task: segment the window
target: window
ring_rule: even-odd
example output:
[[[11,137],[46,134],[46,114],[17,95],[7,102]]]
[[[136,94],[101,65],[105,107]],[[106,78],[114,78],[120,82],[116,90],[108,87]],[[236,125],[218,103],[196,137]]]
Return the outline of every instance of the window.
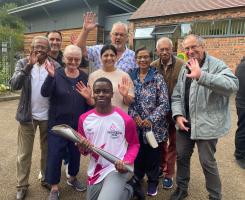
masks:
[[[231,25],[230,34],[233,35],[245,35],[245,19],[232,19],[231,21]]]
[[[181,37],[185,37],[185,36],[190,34],[192,29],[191,28],[191,24],[181,24]]]
[[[221,20],[205,21],[201,21],[189,23],[185,23],[181,24],[181,36],[183,37],[191,33],[203,36],[221,36],[240,35],[245,35],[245,18],[240,18],[242,19],[229,19]]]
[[[178,25],[173,24],[173,25],[158,26],[154,27],[140,28],[136,28],[134,36],[134,50],[136,50],[141,47],[144,46],[153,53],[153,59],[156,59],[157,57],[155,50],[155,46],[158,39],[162,37],[168,37],[171,39],[172,39],[174,46],[173,50],[176,54],[177,48],[177,40],[180,36],[180,26]]]
[[[145,28],[136,28],[134,38],[137,39],[152,38],[153,38],[152,35],[152,33],[154,29],[154,27],[149,27]]]
[[[178,25],[169,25],[165,26],[162,26],[156,27],[152,33],[152,35],[163,35],[168,36],[174,33],[177,28]]]
[[[147,27],[145,28],[136,28],[134,36],[134,50],[138,50],[137,49],[144,46],[147,47],[148,50],[154,52],[155,47],[155,43],[154,39],[152,35],[152,33],[154,29],[154,27]]]
[[[152,53],[154,53],[155,45],[154,39],[137,39],[139,40],[135,40],[134,45],[134,49],[136,50],[141,47],[145,46],[148,50],[152,51]]]

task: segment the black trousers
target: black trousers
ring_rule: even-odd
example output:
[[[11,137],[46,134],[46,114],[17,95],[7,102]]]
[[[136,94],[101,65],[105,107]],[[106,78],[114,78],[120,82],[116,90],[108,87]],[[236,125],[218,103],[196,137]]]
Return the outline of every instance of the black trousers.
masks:
[[[140,135],[139,138],[140,144],[140,148],[137,156],[134,163],[134,174],[138,179],[139,180],[143,179],[144,175],[146,174],[148,179],[148,183],[154,183],[157,185],[158,185],[160,162],[161,164],[162,144],[163,143],[159,143],[159,146],[156,148],[152,148],[149,144],[145,144],[143,141],[142,135]]]
[[[245,161],[245,108],[241,108],[237,107],[238,122],[237,125],[238,126],[235,137],[235,155],[236,159],[244,159]]]

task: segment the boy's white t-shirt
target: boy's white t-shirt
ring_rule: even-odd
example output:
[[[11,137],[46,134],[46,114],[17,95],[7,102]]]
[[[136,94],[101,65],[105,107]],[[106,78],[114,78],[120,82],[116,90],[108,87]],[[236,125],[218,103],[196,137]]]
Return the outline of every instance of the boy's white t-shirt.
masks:
[[[80,134],[88,139],[94,146],[99,147],[117,157],[122,160],[126,161],[132,164],[137,155],[139,147],[138,138],[135,124],[132,118],[125,113],[119,108],[114,108],[113,112],[107,115],[102,115],[97,113],[95,109],[81,115],[79,119],[78,130]],[[104,179],[110,172],[116,170],[114,164],[113,164],[102,157],[96,154],[92,153],[90,157],[90,161],[87,172],[88,176],[88,184],[91,185],[98,183]]]

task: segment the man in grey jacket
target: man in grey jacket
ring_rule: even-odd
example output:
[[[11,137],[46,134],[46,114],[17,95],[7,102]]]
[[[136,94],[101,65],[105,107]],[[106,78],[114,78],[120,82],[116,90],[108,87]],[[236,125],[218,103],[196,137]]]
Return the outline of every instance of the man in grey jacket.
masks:
[[[41,183],[44,186],[48,186],[44,180],[45,176],[47,153],[47,126],[49,103],[49,99],[41,96],[40,89],[48,73],[46,70],[50,65],[44,63],[53,62],[56,67],[61,66],[57,63],[49,59],[47,54],[50,49],[49,43],[47,38],[43,36],[37,36],[33,39],[32,43],[30,56],[26,58],[19,60],[16,65],[15,71],[10,81],[12,89],[17,90],[22,90],[20,99],[16,115],[16,120],[19,121],[17,147],[17,192],[16,199],[21,200],[25,198],[29,184],[29,178],[31,166],[31,161],[36,128],[39,127],[41,156],[40,164],[41,172],[43,176]]]
[[[173,117],[176,121],[177,131],[176,137],[177,159],[177,172],[176,176],[177,188],[175,192],[171,195],[171,200],[183,200],[187,195],[188,185],[190,178],[190,161],[195,144],[197,145],[199,158],[204,174],[206,182],[206,186],[210,200],[218,200],[222,198],[221,191],[221,184],[217,164],[214,155],[216,151],[216,145],[219,138],[225,135],[229,131],[231,124],[229,106],[229,96],[234,92],[238,90],[238,80],[225,63],[218,59],[208,55],[205,51],[204,40],[200,37],[196,35],[190,35],[183,39],[183,46],[189,59],[188,63],[181,69],[176,86],[173,92],[172,99],[172,109]]]

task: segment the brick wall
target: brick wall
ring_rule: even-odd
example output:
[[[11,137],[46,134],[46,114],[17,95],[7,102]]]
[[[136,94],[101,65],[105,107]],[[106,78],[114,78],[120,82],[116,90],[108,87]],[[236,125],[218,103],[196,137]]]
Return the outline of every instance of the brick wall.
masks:
[[[211,20],[234,18],[245,17],[245,7],[239,8],[223,10],[212,11],[196,13],[188,14],[184,14],[173,16],[160,17],[144,19],[134,20],[130,22],[129,27],[129,33],[130,39],[129,37],[130,46],[133,46],[133,40],[134,32],[137,27],[143,27],[165,25],[187,22]],[[243,56],[245,56],[245,37],[206,37],[206,48],[209,54],[214,56],[226,62],[230,68],[234,71],[237,65],[240,61]],[[181,51],[181,38],[178,41],[178,51]]]
[[[222,60],[234,71],[235,71],[237,64],[239,64],[242,57],[245,56],[245,37],[232,37],[228,38],[207,38],[206,41],[206,48],[209,54],[214,56]]]

